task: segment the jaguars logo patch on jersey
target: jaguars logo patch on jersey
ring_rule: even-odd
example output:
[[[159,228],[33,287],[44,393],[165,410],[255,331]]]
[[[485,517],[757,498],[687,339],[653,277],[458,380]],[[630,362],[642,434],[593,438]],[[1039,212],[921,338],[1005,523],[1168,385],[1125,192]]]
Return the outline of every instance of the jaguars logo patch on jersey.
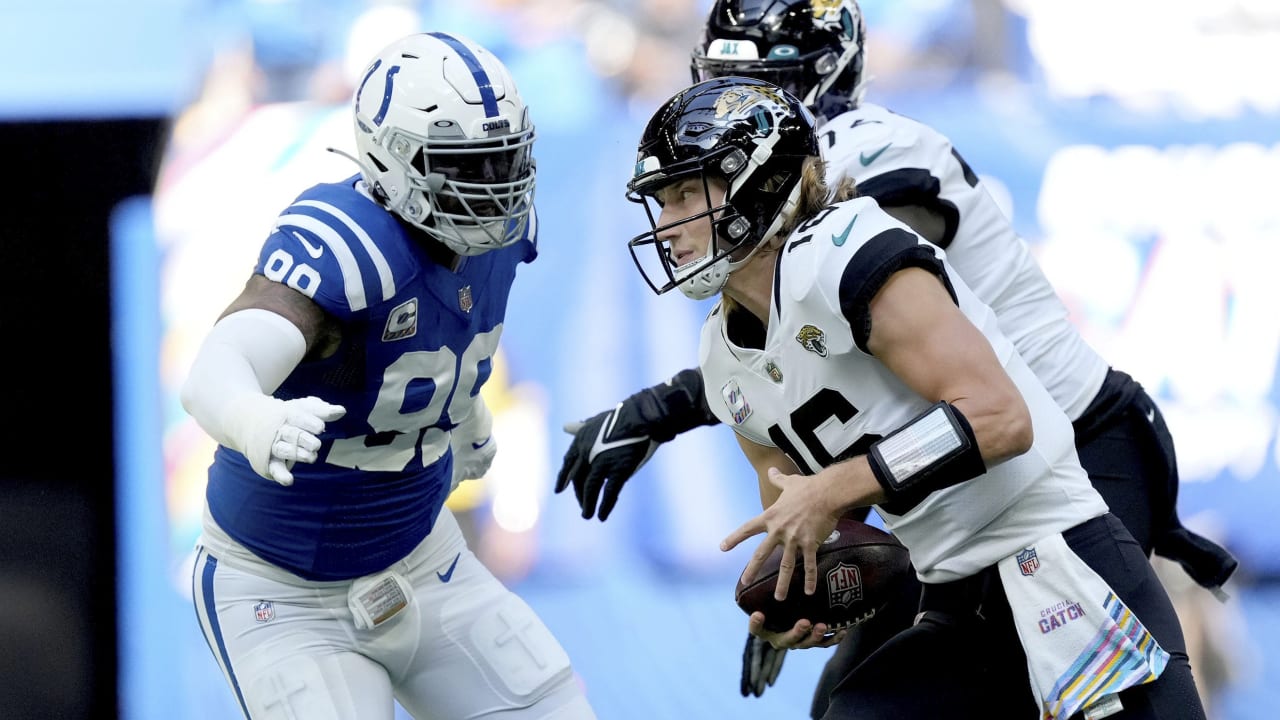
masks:
[[[806,324],[800,330],[796,336],[796,340],[807,350],[823,357],[827,356],[826,334],[821,329],[811,324]]]

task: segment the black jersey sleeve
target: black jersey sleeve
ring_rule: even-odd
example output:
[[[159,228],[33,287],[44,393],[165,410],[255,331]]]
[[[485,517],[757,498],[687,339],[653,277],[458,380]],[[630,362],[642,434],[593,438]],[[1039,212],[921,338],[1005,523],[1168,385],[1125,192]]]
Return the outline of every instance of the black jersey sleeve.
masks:
[[[943,235],[935,243],[946,250],[955,237],[961,215],[956,205],[941,197],[941,182],[927,170],[915,168],[900,168],[859,181],[857,185],[859,193],[872,197],[883,207],[917,206],[939,215],[944,221]]]
[[[942,261],[931,246],[920,241],[919,237],[905,228],[899,227],[880,232],[861,246],[847,264],[841,276],[839,290],[840,307],[852,329],[854,341],[861,350],[869,354],[867,344],[871,329],[870,302],[895,272],[912,267],[924,268],[940,278],[954,301],[958,303],[957,295],[951,284]]]

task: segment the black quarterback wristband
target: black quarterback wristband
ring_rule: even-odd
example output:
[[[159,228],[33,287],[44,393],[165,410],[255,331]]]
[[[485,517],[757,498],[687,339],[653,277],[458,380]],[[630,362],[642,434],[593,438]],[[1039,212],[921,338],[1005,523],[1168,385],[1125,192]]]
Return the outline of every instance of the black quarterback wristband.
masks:
[[[902,515],[915,507],[934,491],[967,481],[986,473],[986,468],[972,428],[965,417],[955,406],[943,401],[935,404],[923,413],[873,444],[867,454],[872,471],[888,498],[880,507],[893,514]]]

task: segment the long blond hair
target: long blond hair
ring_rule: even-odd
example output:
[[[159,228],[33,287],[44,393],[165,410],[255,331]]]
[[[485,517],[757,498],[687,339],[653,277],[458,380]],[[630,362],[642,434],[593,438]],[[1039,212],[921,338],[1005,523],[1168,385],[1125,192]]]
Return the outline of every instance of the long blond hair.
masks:
[[[857,196],[856,182],[847,175],[842,175],[834,187],[829,186],[826,180],[826,161],[816,156],[811,156],[805,160],[801,170],[800,191],[794,210],[783,221],[778,230],[755,254],[762,259],[777,253],[789,238],[794,229],[807,220],[816,216],[829,205],[847,200]],[[720,304],[727,315],[740,307],[736,300],[722,293],[720,297]]]

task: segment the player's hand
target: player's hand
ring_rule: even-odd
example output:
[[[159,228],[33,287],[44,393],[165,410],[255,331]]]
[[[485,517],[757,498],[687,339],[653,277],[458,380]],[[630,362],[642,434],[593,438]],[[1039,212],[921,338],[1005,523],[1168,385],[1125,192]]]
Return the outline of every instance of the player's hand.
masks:
[[[572,483],[584,519],[590,519],[595,514],[599,500],[599,519],[603,522],[614,508],[624,483],[645,464],[660,444],[650,436],[643,420],[628,398],[609,411],[602,412],[584,421],[565,424],[564,429],[574,437],[565,455],[555,488],[555,493],[560,493]]]
[[[740,692],[743,697],[760,697],[766,688],[774,684],[783,664],[786,650],[774,648],[767,640],[749,633],[744,647],[742,672],[740,682]]]
[[[316,461],[321,442],[318,437],[324,430],[327,423],[341,418],[347,411],[341,406],[333,405],[312,396],[287,401],[269,397],[256,404],[252,422],[254,430],[248,434],[245,454],[255,472],[284,486],[292,485],[294,478],[291,470],[295,462],[311,463]]]
[[[786,475],[771,467],[768,472],[770,482],[782,491],[778,498],[768,509],[745,523],[722,541],[721,550],[726,552],[754,535],[767,533],[744,569],[743,577],[754,578],[775,547],[781,545],[783,549],[774,597],[780,601],[785,599],[798,558],[804,560],[804,593],[811,596],[817,589],[817,549],[836,526],[840,509],[832,506],[826,490],[827,480],[820,475]]]
[[[453,466],[451,492],[464,480],[481,478],[487,473],[496,455],[497,446],[492,434],[492,415],[482,399],[477,398],[470,417],[452,431],[450,441],[453,458]]]
[[[765,628],[765,615],[758,611],[750,614],[748,630],[751,636],[760,638],[767,644],[778,650],[805,649],[816,647],[828,647],[836,644],[842,640],[848,629],[833,631],[824,623],[813,623],[805,619],[798,620],[791,629],[784,632],[774,632]]]

